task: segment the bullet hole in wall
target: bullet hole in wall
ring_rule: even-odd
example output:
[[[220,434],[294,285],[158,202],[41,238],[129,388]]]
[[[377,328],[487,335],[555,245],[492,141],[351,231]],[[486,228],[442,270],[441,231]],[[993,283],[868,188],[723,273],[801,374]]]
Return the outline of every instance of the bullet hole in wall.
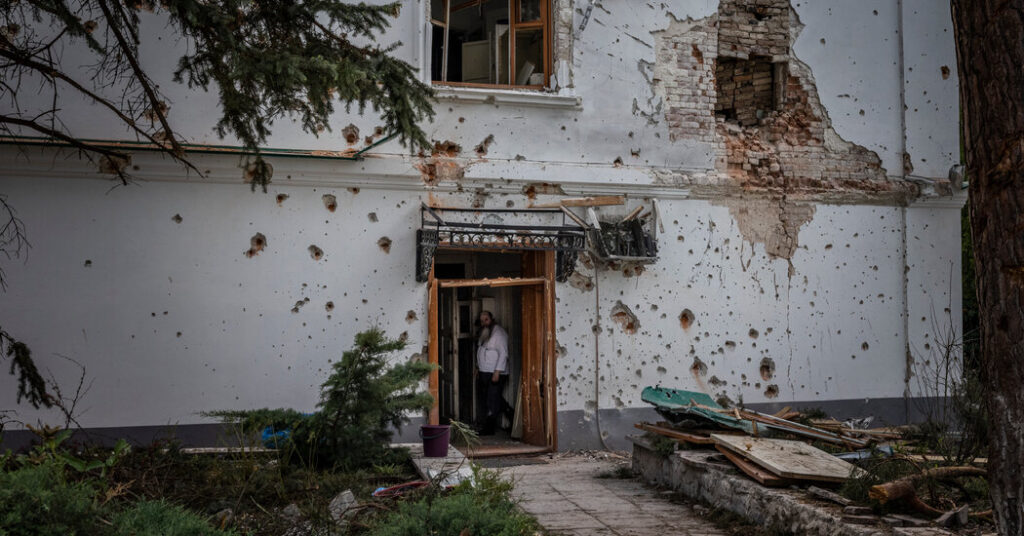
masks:
[[[757,339],[759,337],[759,333],[757,329],[751,328],[748,333],[749,337],[753,339]]]
[[[385,253],[390,253],[390,250],[392,242],[391,239],[386,236],[380,238],[377,242],[377,244],[381,250]]]
[[[679,317],[680,324],[683,329],[687,330],[694,324],[695,318],[694,313],[688,309],[684,309],[681,313]]]
[[[171,218],[174,223],[178,224],[182,223],[183,219],[181,215],[180,214],[176,214]]]
[[[335,212],[337,208],[337,200],[335,196],[331,194],[323,194],[322,199],[323,203],[326,209],[331,212]]]
[[[634,334],[639,330],[640,324],[637,318],[630,308],[618,300],[611,310],[611,316],[612,320],[618,323],[623,332],[630,334]]]
[[[863,342],[861,346],[862,350],[866,351],[869,349],[869,345],[868,342]]]
[[[250,248],[244,253],[246,257],[251,258],[257,255],[264,250],[267,244],[267,238],[261,233],[257,233],[250,238]]]
[[[479,144],[475,148],[474,150],[478,157],[482,157],[487,155],[489,148],[494,142],[494,135],[490,134]]]
[[[84,262],[84,267],[91,267],[92,265],[92,261],[88,259],[87,258]]]
[[[415,322],[418,318],[418,317],[417,313],[413,310],[408,310],[407,313],[406,318],[405,318],[407,322],[411,324]]]
[[[323,250],[319,247],[315,245],[310,245],[308,248],[310,255],[313,260],[318,261],[322,259],[324,254]]]
[[[695,376],[706,376],[708,371],[707,366],[700,358],[695,356],[691,365],[690,369],[691,373]]]
[[[335,306],[332,300],[325,303],[325,310],[328,312],[334,311],[333,310]]]
[[[355,195],[359,194],[360,190],[360,188],[356,187],[350,187],[346,189],[354,195]]]
[[[766,357],[761,360],[760,367],[760,374],[763,380],[767,381],[771,379],[774,375],[775,371],[775,364],[773,359]]]
[[[291,310],[292,313],[298,313],[301,308],[302,307],[311,300],[308,297],[301,300],[296,301],[296,302],[292,309]]]
[[[374,223],[378,222],[378,217],[376,213],[377,212],[371,212],[369,213],[368,214],[368,220],[372,223]]]
[[[775,384],[771,384],[767,386],[764,392],[764,397],[771,399],[777,398],[779,395],[779,386]]]
[[[359,139],[359,129],[355,124],[350,124],[343,128],[341,132],[346,141],[350,145],[356,144]]]
[[[945,65],[944,65],[940,67],[940,70],[943,81],[949,78],[951,73],[949,67]]]
[[[278,194],[276,197],[276,201],[277,205],[281,206],[283,202],[289,198],[289,194],[285,194],[281,193],[283,194]]]

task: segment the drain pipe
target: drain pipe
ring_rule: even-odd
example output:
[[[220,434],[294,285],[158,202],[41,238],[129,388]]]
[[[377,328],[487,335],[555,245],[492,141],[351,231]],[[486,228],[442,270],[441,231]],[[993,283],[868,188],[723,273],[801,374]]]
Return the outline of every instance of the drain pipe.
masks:
[[[594,332],[594,407],[596,426],[598,437],[601,444],[605,450],[610,451],[611,450],[605,441],[603,432],[601,428],[599,399],[600,395],[600,363],[599,342],[601,331],[601,317],[599,283],[599,266],[598,262],[594,262],[595,314],[596,324],[592,331]]]

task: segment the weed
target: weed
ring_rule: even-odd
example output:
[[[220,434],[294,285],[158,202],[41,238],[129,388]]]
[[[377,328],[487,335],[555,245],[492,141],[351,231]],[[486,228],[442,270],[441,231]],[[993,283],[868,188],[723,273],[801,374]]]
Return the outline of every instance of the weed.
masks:
[[[675,452],[679,446],[679,443],[673,440],[660,435],[649,432],[645,432],[644,437],[648,442],[655,453],[663,457],[667,457]]]
[[[632,468],[627,465],[620,465],[613,469],[604,471],[596,475],[596,478],[603,479],[632,479],[634,475]]]
[[[163,501],[141,501],[114,515],[112,536],[128,536],[149,535],[172,536],[227,536],[237,534],[233,531],[224,531],[213,528],[202,518],[182,508]]]
[[[458,536],[464,534],[483,534],[499,536],[528,536],[539,532],[539,527],[534,519],[520,510],[511,498],[512,482],[501,478],[499,472],[473,466],[473,481],[464,481],[448,492],[429,490],[410,500],[402,502],[392,511],[376,519],[369,531],[369,536],[418,536],[424,534],[443,536]]]

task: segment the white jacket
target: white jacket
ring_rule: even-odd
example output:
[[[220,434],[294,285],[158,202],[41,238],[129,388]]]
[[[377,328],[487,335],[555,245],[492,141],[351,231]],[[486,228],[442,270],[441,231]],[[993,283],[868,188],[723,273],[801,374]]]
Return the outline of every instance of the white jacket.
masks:
[[[491,335],[487,342],[480,345],[477,351],[477,366],[480,372],[491,373],[497,370],[502,374],[508,374],[507,359],[508,361],[508,334],[500,325],[493,325],[491,329]]]

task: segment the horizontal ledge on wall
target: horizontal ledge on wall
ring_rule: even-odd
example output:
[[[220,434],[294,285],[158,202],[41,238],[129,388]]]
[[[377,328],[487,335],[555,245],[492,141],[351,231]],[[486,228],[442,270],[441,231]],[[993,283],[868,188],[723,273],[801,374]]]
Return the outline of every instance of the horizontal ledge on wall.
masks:
[[[548,108],[582,110],[582,97],[558,93],[551,93],[533,90],[522,90],[498,88],[477,88],[446,86],[438,86],[435,88],[437,100],[471,104],[486,104],[524,106],[536,108]]]

